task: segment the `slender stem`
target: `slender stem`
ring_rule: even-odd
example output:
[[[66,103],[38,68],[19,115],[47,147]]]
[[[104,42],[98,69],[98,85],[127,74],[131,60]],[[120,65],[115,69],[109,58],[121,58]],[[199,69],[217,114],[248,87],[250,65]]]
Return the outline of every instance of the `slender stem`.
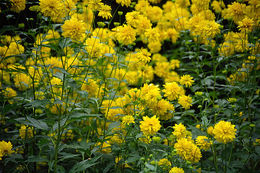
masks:
[[[226,152],[227,150],[227,144],[224,144],[224,148],[225,158],[224,169],[224,173],[228,172],[227,171],[227,156],[226,158],[227,154]],[[223,158],[223,160],[224,160],[224,159]]]
[[[228,167],[230,164],[233,151],[234,143],[233,141],[232,145],[229,157],[228,162]]]
[[[217,160],[216,149],[214,143],[211,148],[211,149],[213,153],[213,157],[215,168],[216,173],[218,173],[218,169]]]
[[[86,160],[85,159],[85,153],[84,152],[80,153],[82,154],[82,161]],[[81,172],[85,173],[85,170],[84,170]]]

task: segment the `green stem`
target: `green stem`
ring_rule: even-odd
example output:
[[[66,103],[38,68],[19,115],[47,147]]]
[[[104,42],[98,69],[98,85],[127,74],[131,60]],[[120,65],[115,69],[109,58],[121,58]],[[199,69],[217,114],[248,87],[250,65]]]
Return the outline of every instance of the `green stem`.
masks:
[[[230,165],[231,159],[233,152],[234,143],[233,141],[232,145],[229,157],[228,162],[228,167]]]
[[[217,160],[216,149],[214,143],[211,148],[211,149],[213,153],[213,157],[215,168],[216,173],[218,173],[218,169]]]
[[[224,173],[228,172],[227,171],[227,156],[226,158],[227,154],[226,152],[227,150],[227,144],[224,144],[224,150],[225,156],[224,169]],[[223,160],[224,160],[224,159],[223,158]]]

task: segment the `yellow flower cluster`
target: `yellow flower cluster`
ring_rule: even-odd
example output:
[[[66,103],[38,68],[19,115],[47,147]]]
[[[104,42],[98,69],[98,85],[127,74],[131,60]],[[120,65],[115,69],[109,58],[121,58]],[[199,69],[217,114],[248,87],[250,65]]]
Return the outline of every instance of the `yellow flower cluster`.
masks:
[[[29,127],[24,125],[22,125],[19,130],[19,134],[21,138],[25,140],[25,139],[29,139],[33,137],[34,136],[33,131],[33,127]]]
[[[222,120],[220,121],[215,125],[213,130],[212,132],[214,136],[217,141],[225,144],[229,142],[232,142],[235,138],[236,132],[235,125],[232,125],[231,122],[223,121]]]
[[[184,170],[182,168],[174,167],[168,172],[171,173],[184,173]]]
[[[218,50],[221,55],[226,56],[230,56],[232,55],[236,52],[243,52],[249,49],[248,44],[248,39],[244,33],[227,32],[229,33],[225,34],[224,35],[224,43],[221,44]]]
[[[74,138],[74,134],[72,130],[70,129],[68,130],[62,134],[61,139],[65,142],[68,140],[73,140]]]
[[[17,96],[17,95],[16,91],[11,88],[7,87],[3,92],[3,93],[5,97],[10,98]]]
[[[128,125],[132,123],[135,123],[134,118],[133,116],[129,115],[125,116],[122,118],[122,124],[125,125],[127,124]]]
[[[105,141],[103,142],[98,142],[96,145],[100,147],[100,152],[105,153],[111,153],[112,149],[111,151],[111,145],[109,141]]]
[[[75,41],[84,41],[82,40],[86,37],[85,34],[87,27],[86,23],[77,19],[76,17],[72,17],[70,20],[66,20],[62,26],[62,30],[63,30],[62,34],[64,37],[68,37]]]
[[[160,159],[158,162],[158,166],[160,166],[164,169],[169,169],[170,168],[172,164],[171,163],[167,158],[162,158],[164,159]]]
[[[182,105],[183,108],[187,110],[188,108],[189,110],[192,105],[192,98],[190,96],[182,95],[181,95],[178,100],[178,102],[181,106]]]
[[[2,157],[12,154],[14,151],[12,149],[12,145],[10,141],[9,142],[3,141],[1,141],[0,144],[0,160],[2,160]]]
[[[198,136],[196,139],[196,145],[200,147],[200,149],[206,150],[205,151],[209,149],[213,142],[211,141],[209,141],[208,137],[204,136]]]
[[[173,127],[174,131],[171,133],[178,139],[179,139],[187,137],[189,134],[189,132],[187,131],[185,126],[181,123],[179,124],[175,124]]]
[[[65,9],[65,2],[64,2],[61,0],[40,0],[39,5],[40,6],[40,10],[43,14],[45,16],[49,17],[55,22],[62,22],[64,17],[66,17],[66,13],[64,13]]]
[[[185,85],[187,87],[191,87],[194,82],[193,77],[192,77],[189,75],[183,75],[180,80],[181,81],[179,81],[181,85]]]
[[[254,70],[254,66],[256,66],[255,70],[259,70],[260,68],[260,58],[258,57],[253,56],[249,56],[248,59],[249,60],[244,60],[243,65],[242,63],[242,68],[240,68],[234,73],[230,75],[227,79],[230,83],[230,84],[234,85],[237,82],[242,82],[246,81],[247,77],[248,78],[251,71]]]
[[[134,43],[134,42],[136,39],[136,32],[131,26],[127,25],[122,25],[124,26],[119,26],[113,29],[113,30],[115,33],[114,35],[117,40],[124,45],[128,45]]]
[[[19,13],[25,9],[26,5],[26,0],[10,0],[12,5],[11,8],[11,10],[17,13]]]
[[[159,131],[161,127],[160,122],[156,117],[154,114],[154,116],[150,118],[146,116],[144,118],[143,116],[143,121],[140,122],[140,128],[144,135],[146,136],[150,136],[154,135]]]
[[[200,149],[195,145],[193,141],[186,138],[182,138],[177,140],[177,143],[174,144],[174,148],[176,149],[177,154],[181,156],[184,159],[193,163],[195,163],[199,162],[200,158],[202,157]]]
[[[257,55],[259,45],[250,46],[247,34],[259,25],[259,6],[255,0],[249,0],[245,2],[235,2],[225,7],[224,1],[196,0],[181,0],[169,1],[159,6],[155,6],[162,0],[139,0],[135,2],[128,0],[115,0],[122,6],[131,7],[134,11],[127,12],[125,16],[126,22],[115,24],[113,29],[105,28],[106,22],[97,23],[100,28],[93,28],[94,16],[98,16],[106,20],[111,19],[111,7],[100,0],[39,0],[39,7],[33,7],[34,11],[38,11],[56,23],[61,23],[61,30],[55,28],[40,33],[36,36],[33,50],[31,56],[26,59],[24,65],[20,65],[19,56],[25,52],[20,36],[2,36],[0,50],[0,79],[1,94],[12,104],[12,99],[21,93],[26,93],[34,89],[34,99],[39,100],[50,99],[46,109],[37,109],[48,114],[62,115],[86,106],[91,114],[101,105],[100,111],[104,116],[105,121],[89,118],[83,121],[81,125],[90,125],[92,120],[97,124],[97,130],[93,133],[99,138],[103,137],[111,122],[120,122],[119,126],[112,129],[112,134],[108,133],[104,141],[97,141],[95,147],[100,147],[100,152],[108,153],[112,152],[112,145],[119,145],[125,142],[127,136],[126,127],[136,126],[141,118],[139,128],[143,135],[139,140],[149,144],[153,138],[153,143],[159,143],[164,140],[174,147],[178,155],[188,162],[198,163],[202,156],[200,150],[209,150],[212,143],[207,136],[199,136],[193,140],[191,134],[182,123],[173,125],[174,130],[169,138],[155,136],[161,128],[162,121],[172,120],[175,109],[179,111],[174,104],[180,105],[186,110],[192,108],[192,97],[186,94],[186,88],[189,95],[195,80],[191,75],[179,75],[176,69],[181,67],[181,62],[173,57],[167,57],[167,53],[162,55],[165,43],[174,44],[181,41],[183,34],[189,33],[197,44],[205,44],[213,47],[217,44],[214,39],[220,32],[221,27],[211,9],[220,14],[226,19],[233,20],[240,32],[227,32],[224,36],[224,40],[217,49],[220,56],[230,56],[238,52],[248,52],[253,54],[248,60],[243,62],[242,67],[228,78],[231,84],[235,81],[245,81],[249,74],[245,70],[249,71],[254,68],[255,63],[260,63]],[[236,129],[230,122],[221,121],[213,127],[207,128],[207,133],[212,136],[218,141],[225,144],[235,139]],[[19,130],[20,138],[27,139],[34,137],[34,128],[22,125]],[[25,8],[25,0],[12,0],[11,11],[20,12]],[[0,146],[0,159],[7,153],[11,153],[12,144],[1,141]],[[62,141],[66,142],[75,138],[74,133],[71,129],[65,131],[62,135]],[[57,53],[53,46],[59,45],[64,38],[70,38],[73,43],[67,41],[63,50]],[[169,169],[173,164],[165,158],[158,161],[159,166]],[[173,167],[169,173],[184,173],[183,168]],[[155,79],[159,78],[161,86],[151,83]],[[129,47],[133,50],[123,52],[122,50]],[[202,96],[203,92],[196,92],[196,96]],[[229,102],[234,103],[235,99],[229,98]],[[117,157],[117,162],[122,158]],[[121,47],[115,47],[119,43]],[[199,124],[197,128],[202,129]],[[54,133],[49,136],[58,135]]]
[[[172,82],[170,83],[166,83],[164,86],[165,89],[163,89],[164,94],[165,92],[164,96],[166,96],[170,101],[175,100],[179,98],[179,96],[184,95],[185,91],[184,90],[181,86],[179,86],[177,82]]]

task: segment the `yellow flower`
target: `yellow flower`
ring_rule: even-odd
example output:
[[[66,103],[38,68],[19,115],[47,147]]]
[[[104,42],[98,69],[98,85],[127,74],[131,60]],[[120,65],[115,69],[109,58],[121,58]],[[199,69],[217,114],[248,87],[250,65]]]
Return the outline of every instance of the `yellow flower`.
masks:
[[[151,58],[150,55],[151,57],[151,53],[147,51],[149,50],[142,48],[138,50],[136,54],[136,56],[138,59],[140,61],[144,63],[146,63],[150,62]]]
[[[209,8],[209,4],[210,0],[192,0],[192,5],[196,7],[198,10],[199,11],[205,10]],[[194,13],[193,10],[192,12]]]
[[[207,133],[210,135],[213,135],[213,129],[215,129],[211,126],[210,125],[207,129]]]
[[[152,141],[150,136],[143,136],[139,138],[140,141],[145,143],[148,144]]]
[[[193,77],[192,77],[189,75],[183,75],[180,80],[181,81],[179,81],[181,85],[185,85],[187,87],[193,86],[192,85],[194,82]]]
[[[18,13],[24,10],[26,6],[26,0],[10,0],[11,2],[11,11],[15,11],[14,12]]]
[[[123,6],[129,7],[131,3],[131,0],[116,0],[116,3],[121,4]]]
[[[65,10],[65,3],[60,0],[40,0],[39,4],[40,8],[40,10],[43,14],[45,16],[49,17],[55,22],[61,22],[66,15]]]
[[[83,38],[84,40],[86,33],[85,35],[86,28],[87,30],[87,25],[83,21],[79,20],[75,17],[73,17],[69,20],[66,20],[62,26],[62,28],[61,26],[63,33],[61,34],[65,37],[68,37],[72,39],[74,41],[83,41]]]
[[[58,32],[54,30],[50,29],[47,33],[46,37],[44,38],[46,39],[53,43],[57,43],[59,38],[60,38],[60,36],[59,32]]]
[[[104,53],[105,48],[104,50],[104,44],[101,43],[99,38],[98,38],[90,37],[92,38],[88,38],[85,43],[86,45],[86,49],[88,53],[89,56],[93,58],[96,57],[94,58],[98,58],[102,56],[103,54],[104,56],[105,51]]]
[[[157,6],[148,6],[146,10],[146,15],[148,18],[149,19],[153,22],[158,22],[162,17],[163,12],[161,8]]]
[[[99,86],[96,82],[95,80],[89,78],[87,82],[85,80],[81,87],[81,90],[84,91],[88,92],[88,95],[91,97],[96,97],[98,93],[98,90]]]
[[[100,149],[102,153],[111,153],[112,149],[111,151],[111,146],[109,141],[104,141],[101,147],[101,142],[99,142],[98,141],[97,146],[100,146]]]
[[[186,127],[181,123],[179,124],[175,124],[173,127],[174,131],[171,133],[178,138],[178,139],[186,137],[188,133],[187,132]]]
[[[135,28],[137,28],[138,24],[138,21],[142,15],[141,16],[140,12],[136,11],[134,11],[126,13],[125,17],[126,19],[126,23],[131,26]]]
[[[2,160],[3,154],[2,155],[2,150],[0,148],[0,160]]]
[[[182,105],[183,108],[188,109],[192,106],[191,102],[192,104],[192,98],[189,96],[181,95],[178,100],[178,102],[181,106]]]
[[[176,43],[176,42],[179,37],[179,32],[177,32],[174,28],[170,28],[167,30],[167,34],[168,38],[170,38],[172,42],[172,43]]]
[[[189,28],[191,31],[191,35],[196,36],[193,38],[197,41],[207,44],[209,44],[212,39],[218,34],[220,33],[220,24],[217,23],[213,20],[206,20],[200,15],[195,15],[197,16],[193,16],[189,21]],[[197,37],[198,36],[200,37]]]
[[[120,135],[118,134],[114,134],[110,139],[110,141],[109,139],[110,144],[122,144],[124,141]]]
[[[164,158],[162,159],[160,159],[158,163],[159,166],[163,167],[163,169],[167,169],[171,167],[171,163],[168,159]]]
[[[154,71],[157,76],[162,78],[166,78],[168,75],[170,71],[170,66],[169,62],[156,62],[155,64]],[[163,69],[165,70],[162,70]]]
[[[112,17],[111,12],[111,7],[108,5],[104,5],[102,4],[99,10],[98,16],[99,16],[106,19],[110,19]]]
[[[177,143],[175,143],[174,147],[176,150],[178,155],[179,155],[184,159],[193,163],[195,163],[199,162],[200,158],[202,157],[200,149],[193,143],[194,142],[185,138],[180,138],[182,139],[178,139]]]
[[[61,85],[62,83],[61,79],[57,78],[58,77],[53,77],[50,82],[52,86],[53,85]]]
[[[255,139],[255,141],[254,145],[260,145],[260,139]]]
[[[176,5],[177,5],[182,8],[186,8],[186,7],[190,6],[190,1],[188,0],[175,0]]]
[[[160,89],[157,85],[151,84],[147,85],[149,84],[143,84],[145,85],[141,88],[140,97],[145,103],[146,105],[150,107],[151,106],[157,103],[158,100],[161,99]]]
[[[45,92],[40,91],[36,91],[35,94],[36,99],[41,100],[43,100],[45,98],[44,93]]]
[[[128,125],[132,123],[135,123],[134,118],[133,116],[129,115],[125,116],[122,118],[122,123],[123,125],[127,124]]]
[[[1,159],[1,155],[4,156],[6,156],[13,153],[15,151],[12,151],[12,145],[10,141],[9,142],[1,141],[0,144],[0,161]]]
[[[212,144],[212,141],[208,141],[210,140],[205,136],[198,136],[196,139],[196,145],[200,147],[200,148],[204,150],[208,150]]]
[[[173,70],[180,67],[180,61],[176,59],[172,59],[170,62],[170,68]]]
[[[168,120],[172,118],[173,116],[174,107],[173,104],[172,105],[169,101],[162,99],[156,104],[154,106],[153,104],[151,109],[152,109],[154,114],[158,115],[160,120]]]
[[[15,83],[14,83],[17,88],[22,91],[26,90],[26,89],[31,87],[32,81],[32,80],[29,75],[28,75],[24,73],[19,73],[15,75],[14,80]]]
[[[239,27],[238,25],[238,27],[240,31],[245,31],[249,32],[252,31],[254,23],[255,22],[251,19],[247,17],[246,16],[243,20],[238,22]]]
[[[171,173],[184,173],[184,170],[182,168],[174,167],[168,172]]]
[[[161,0],[148,0],[149,2],[153,4],[157,4],[161,2]]]
[[[8,56],[18,55],[23,53],[24,51],[24,47],[21,45],[15,42],[11,42],[9,46],[5,51],[5,54],[3,54],[7,57]],[[9,63],[14,63],[16,61],[15,58],[16,57],[14,57],[6,59],[6,62]]]
[[[161,49],[162,44],[158,41],[153,41],[148,43],[148,47],[151,53],[158,53]]]
[[[8,98],[11,98],[17,96],[17,95],[16,91],[9,87],[7,87],[3,92],[4,96]]]
[[[245,16],[246,4],[242,4],[237,2],[234,2],[230,5],[228,5],[227,14],[227,16],[233,19],[235,23],[236,23],[242,20],[244,17]]]
[[[173,101],[171,100],[176,100],[180,95],[184,94],[184,90],[175,82],[170,82],[172,83],[166,83],[164,86],[165,89],[161,90],[166,94],[163,95],[169,99],[167,100]]]
[[[22,125],[19,130],[19,134],[22,139],[26,139],[27,138],[28,139],[33,137],[33,127],[29,127],[24,125]]]
[[[221,4],[223,3],[220,3],[224,1],[222,1],[220,2],[216,0],[214,0],[211,4],[212,7],[215,12],[220,13],[222,10]]]
[[[200,123],[199,125],[198,123],[196,126],[197,129],[200,129],[201,127]]]
[[[136,33],[135,28],[134,30],[131,26],[127,25],[122,25],[124,26],[119,26],[113,29],[114,32],[115,30],[115,37],[118,41],[124,45],[128,45],[133,43],[136,39]]]
[[[144,135],[147,136],[154,135],[159,131],[161,127],[160,122],[156,117],[154,114],[154,116],[150,118],[147,116],[143,117],[143,121],[140,122],[140,128]]]
[[[160,41],[160,30],[157,28],[149,28],[151,29],[146,29],[144,34],[145,36],[148,40],[148,42],[153,42]]]
[[[214,135],[215,139],[219,142],[226,144],[226,143],[231,142],[235,139],[236,132],[235,125],[232,125],[231,122],[223,121],[221,119],[221,121],[217,123],[214,127],[213,131],[212,132]]]

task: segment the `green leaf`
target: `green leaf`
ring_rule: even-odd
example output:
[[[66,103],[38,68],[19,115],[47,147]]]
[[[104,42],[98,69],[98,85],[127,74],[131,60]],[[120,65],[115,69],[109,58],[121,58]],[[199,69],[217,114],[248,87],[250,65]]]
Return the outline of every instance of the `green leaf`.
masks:
[[[82,171],[87,169],[88,168],[89,168],[99,163],[96,161],[103,155],[99,155],[99,156],[93,158],[89,158],[78,163],[73,166],[73,168],[68,172],[70,173],[74,173]]]
[[[89,117],[100,117],[103,115],[101,114],[94,114],[80,113],[75,113],[69,117],[72,119],[83,119]]]
[[[60,122],[60,127],[63,127],[67,121],[68,118],[67,117],[63,118]],[[58,129],[59,126],[57,121],[53,126],[53,127],[54,132],[57,128]]]
[[[60,153],[60,157],[59,161],[62,161],[68,159],[74,158],[80,156],[79,154],[74,154],[63,152]]]
[[[27,119],[30,123],[30,125],[35,127],[39,129],[46,130],[48,130],[48,125],[42,120],[37,120],[28,116],[27,115]]]
[[[154,166],[150,164],[146,163],[145,166],[150,170],[154,171],[155,170],[155,166]]]
[[[44,158],[40,156],[29,156],[28,160],[26,161],[29,162],[48,162],[48,159],[46,158]]]

